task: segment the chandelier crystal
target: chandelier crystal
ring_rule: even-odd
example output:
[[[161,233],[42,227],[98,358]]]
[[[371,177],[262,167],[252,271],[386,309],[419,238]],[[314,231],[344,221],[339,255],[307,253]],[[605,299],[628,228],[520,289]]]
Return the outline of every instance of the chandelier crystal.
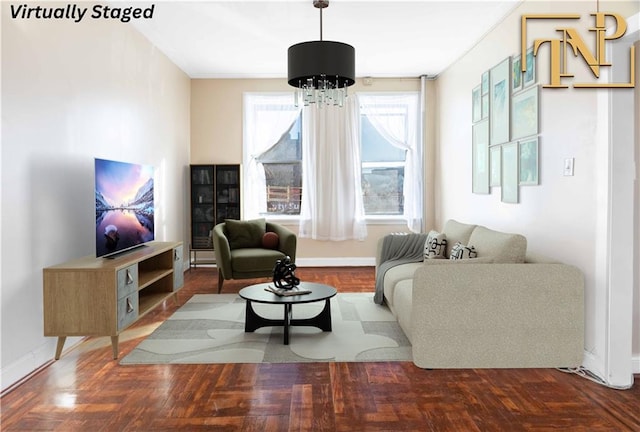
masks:
[[[297,88],[294,97],[296,108],[301,103],[306,106],[316,103],[321,107],[325,105],[343,106],[348,95],[347,88],[355,83],[355,49],[350,45],[344,43],[332,41],[323,41],[322,36],[322,10],[330,5],[328,0],[314,0],[313,5],[320,10],[320,40],[298,43],[288,48],[288,83],[292,86]]]

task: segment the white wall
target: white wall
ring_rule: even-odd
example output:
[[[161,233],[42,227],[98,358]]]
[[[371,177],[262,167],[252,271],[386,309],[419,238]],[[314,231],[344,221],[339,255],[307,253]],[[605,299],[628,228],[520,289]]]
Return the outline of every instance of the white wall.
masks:
[[[52,358],[56,339],[43,337],[42,268],[71,259],[94,253],[94,213],[93,159],[97,157],[155,165],[156,170],[156,239],[185,241],[185,195],[189,154],[190,79],[129,25],[113,21],[90,20],[79,23],[62,20],[11,20],[8,3],[2,4],[2,127],[1,172],[1,355],[0,366],[3,389]]]
[[[522,233],[528,238],[528,250],[547,255],[580,268],[585,276],[586,314],[585,349],[600,364],[604,363],[606,347],[605,332],[602,323],[606,321],[603,305],[606,301],[597,270],[601,265],[597,239],[602,225],[602,196],[598,195],[609,185],[605,173],[598,170],[602,162],[597,158],[608,145],[599,129],[598,90],[542,89],[540,93],[540,186],[520,186],[520,204],[503,204],[500,199],[500,188],[493,188],[490,195],[471,194],[471,90],[480,83],[480,75],[507,57],[520,53],[520,19],[523,13],[577,13],[585,18],[579,22],[570,22],[571,26],[585,28],[593,27],[589,14],[595,10],[594,2],[526,1],[469,52],[438,78],[438,112],[437,189],[437,226],[441,227],[450,218],[483,225],[500,230]],[[626,18],[637,12],[639,7],[636,1],[607,2],[600,10],[619,12]],[[549,64],[544,55],[539,55],[537,69],[539,82],[548,83]],[[571,177],[562,176],[564,158],[575,158],[575,175]],[[584,71],[578,69],[576,79],[584,81],[591,79]],[[546,28],[548,36],[561,24],[549,23]],[[640,325],[636,319],[634,325],[636,336]]]

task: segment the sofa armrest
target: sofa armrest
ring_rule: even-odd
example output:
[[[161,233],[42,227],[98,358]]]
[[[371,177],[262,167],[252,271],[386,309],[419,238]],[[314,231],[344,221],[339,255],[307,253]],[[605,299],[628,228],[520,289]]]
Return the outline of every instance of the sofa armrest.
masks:
[[[216,260],[216,265],[219,271],[225,279],[232,279],[231,256],[231,252],[229,242],[224,230],[225,224],[221,223],[214,226],[212,236],[213,243]]]
[[[297,237],[295,233],[287,228],[281,225],[267,222],[266,226],[266,230],[271,232],[275,232],[278,236],[279,240],[279,245],[278,250],[291,258],[291,262],[295,263],[296,256],[297,242]]]
[[[423,266],[415,272],[412,296],[411,326],[414,363],[423,368],[497,368],[520,367],[575,367],[582,363],[584,344],[584,277],[576,267],[562,264],[468,264],[464,265],[433,265]]]

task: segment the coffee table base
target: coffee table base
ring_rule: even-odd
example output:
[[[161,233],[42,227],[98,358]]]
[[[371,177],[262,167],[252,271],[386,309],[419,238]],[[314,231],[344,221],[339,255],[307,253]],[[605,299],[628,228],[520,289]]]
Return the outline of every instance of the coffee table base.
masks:
[[[316,327],[324,331],[332,331],[331,313],[330,304],[330,299],[326,299],[324,308],[319,314],[313,317],[304,319],[292,319],[292,304],[288,303],[284,303],[284,319],[282,320],[264,318],[256,313],[251,305],[251,301],[247,300],[246,305],[245,332],[253,332],[259,328],[271,326],[284,326],[284,344],[289,345],[289,329],[291,325],[302,326],[311,326]]]

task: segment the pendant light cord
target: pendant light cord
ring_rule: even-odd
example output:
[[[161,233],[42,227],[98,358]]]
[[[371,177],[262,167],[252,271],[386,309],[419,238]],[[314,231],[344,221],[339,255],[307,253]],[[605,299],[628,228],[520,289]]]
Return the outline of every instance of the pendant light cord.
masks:
[[[321,7],[319,8],[320,12],[320,41],[324,40],[323,39],[323,21],[322,12],[323,8]]]

